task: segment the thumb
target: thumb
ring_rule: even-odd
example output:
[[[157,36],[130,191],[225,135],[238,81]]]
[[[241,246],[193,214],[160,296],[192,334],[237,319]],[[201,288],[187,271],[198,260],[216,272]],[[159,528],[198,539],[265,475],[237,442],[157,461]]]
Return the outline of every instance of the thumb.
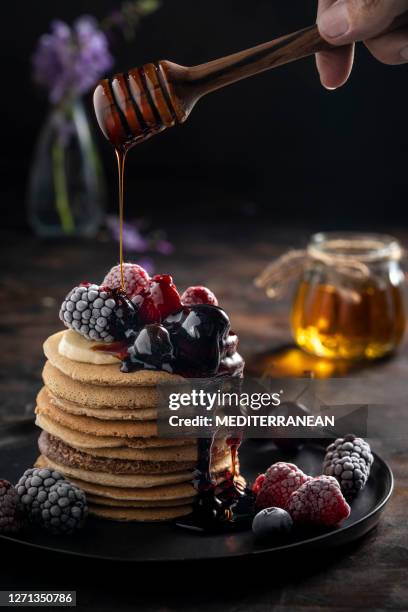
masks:
[[[317,24],[322,36],[332,44],[340,45],[373,38],[386,30],[398,16],[408,10],[408,0],[336,0],[331,6],[319,14]]]

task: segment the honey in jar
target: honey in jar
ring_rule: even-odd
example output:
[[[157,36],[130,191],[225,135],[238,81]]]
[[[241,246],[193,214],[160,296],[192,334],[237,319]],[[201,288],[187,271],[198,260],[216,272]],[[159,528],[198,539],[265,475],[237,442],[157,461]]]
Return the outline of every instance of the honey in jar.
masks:
[[[307,261],[297,289],[292,309],[292,329],[295,340],[302,349],[317,356],[338,359],[373,359],[381,357],[393,351],[401,341],[405,327],[405,318],[402,289],[404,278],[400,265],[402,250],[397,241],[391,237],[380,235],[339,234],[327,233],[313,236],[307,250]]]

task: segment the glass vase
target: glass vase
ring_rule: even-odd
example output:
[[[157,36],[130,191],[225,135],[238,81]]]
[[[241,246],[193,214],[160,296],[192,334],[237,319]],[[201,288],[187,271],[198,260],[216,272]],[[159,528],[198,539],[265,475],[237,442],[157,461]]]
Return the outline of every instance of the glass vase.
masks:
[[[91,237],[96,234],[104,218],[105,200],[105,185],[100,160],[93,139],[87,116],[80,99],[68,104],[52,108],[39,137],[31,167],[28,196],[28,211],[29,221],[36,235],[46,238],[73,237]]]

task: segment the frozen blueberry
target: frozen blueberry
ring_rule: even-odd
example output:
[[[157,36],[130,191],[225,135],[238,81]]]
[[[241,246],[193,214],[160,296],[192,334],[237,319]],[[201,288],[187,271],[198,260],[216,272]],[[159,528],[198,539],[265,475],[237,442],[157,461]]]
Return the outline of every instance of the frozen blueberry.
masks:
[[[276,537],[281,537],[290,533],[293,525],[292,519],[288,512],[280,508],[274,507],[262,509],[255,517],[252,524],[252,530],[257,539],[270,539]]]

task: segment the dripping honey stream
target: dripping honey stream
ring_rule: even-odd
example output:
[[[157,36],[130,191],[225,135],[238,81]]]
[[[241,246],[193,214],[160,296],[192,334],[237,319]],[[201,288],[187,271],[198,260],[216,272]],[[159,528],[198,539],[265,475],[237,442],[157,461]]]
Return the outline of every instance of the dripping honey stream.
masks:
[[[123,242],[124,207],[124,179],[126,155],[127,151],[126,150],[122,151],[118,149],[115,149],[115,153],[117,161],[118,177],[118,188],[119,210],[119,250],[120,272],[120,285],[121,291],[125,292],[124,265]]]

